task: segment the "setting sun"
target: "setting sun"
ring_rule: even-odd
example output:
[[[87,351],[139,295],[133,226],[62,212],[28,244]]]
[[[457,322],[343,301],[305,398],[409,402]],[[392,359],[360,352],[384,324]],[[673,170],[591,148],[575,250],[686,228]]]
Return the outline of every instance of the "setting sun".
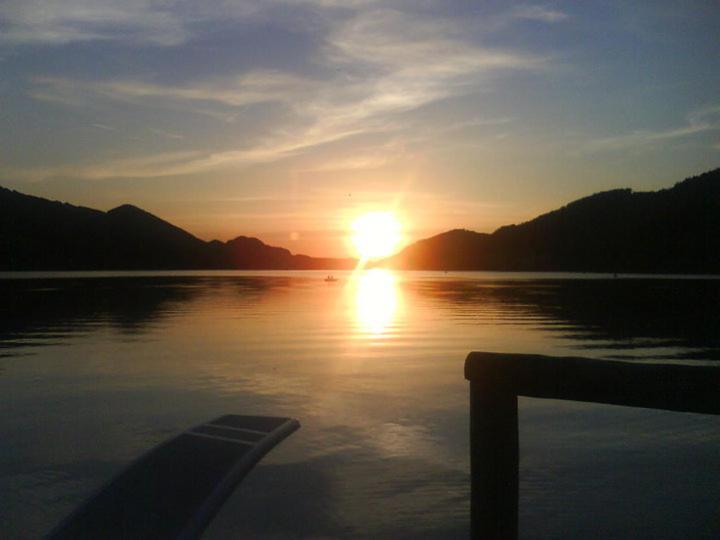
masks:
[[[393,213],[389,212],[372,212],[361,215],[352,224],[352,242],[359,255],[366,259],[390,256],[397,247],[401,237],[401,225]]]

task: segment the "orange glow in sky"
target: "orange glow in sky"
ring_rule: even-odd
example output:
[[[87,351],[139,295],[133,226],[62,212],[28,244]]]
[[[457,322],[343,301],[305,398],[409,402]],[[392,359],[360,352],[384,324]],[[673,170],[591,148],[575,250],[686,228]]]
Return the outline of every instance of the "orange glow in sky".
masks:
[[[386,257],[393,254],[398,247],[401,239],[401,224],[392,212],[369,212],[355,219],[352,224],[352,243],[359,256],[364,259]]]

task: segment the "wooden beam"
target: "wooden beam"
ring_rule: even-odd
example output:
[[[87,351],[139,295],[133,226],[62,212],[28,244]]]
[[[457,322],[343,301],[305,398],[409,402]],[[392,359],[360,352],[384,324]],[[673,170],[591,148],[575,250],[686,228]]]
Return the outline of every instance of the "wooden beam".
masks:
[[[519,442],[517,396],[580,401],[697,413],[720,414],[720,367],[661,364],[633,363],[573,357],[554,357],[538,355],[471,352],[465,361],[465,376],[470,382],[471,528],[472,537],[495,540],[515,540],[517,536]]]
[[[573,357],[555,357],[539,355],[480,352],[470,352],[465,363],[465,378],[472,381],[491,379],[522,396],[592,402],[686,412],[720,414],[720,366],[698,366],[652,363],[636,363]]]

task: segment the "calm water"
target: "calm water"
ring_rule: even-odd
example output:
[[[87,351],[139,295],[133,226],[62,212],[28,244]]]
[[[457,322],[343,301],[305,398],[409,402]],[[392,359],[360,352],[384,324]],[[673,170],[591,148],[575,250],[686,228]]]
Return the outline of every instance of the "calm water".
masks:
[[[720,362],[720,280],[607,279],[603,276],[397,273],[373,271],[357,275],[336,274],[340,281],[328,284],[314,272],[35,275],[30,279],[0,279],[0,528],[3,539],[40,536],[132,458],[160,441],[192,425],[226,413],[284,415],[299,418],[303,428],[268,455],[240,487],[207,532],[207,537],[467,537],[469,524],[468,391],[462,368],[467,351],[479,350],[698,363]],[[520,399],[521,473],[520,527],[523,538],[653,538],[718,537],[720,529],[720,417],[543,400]]]

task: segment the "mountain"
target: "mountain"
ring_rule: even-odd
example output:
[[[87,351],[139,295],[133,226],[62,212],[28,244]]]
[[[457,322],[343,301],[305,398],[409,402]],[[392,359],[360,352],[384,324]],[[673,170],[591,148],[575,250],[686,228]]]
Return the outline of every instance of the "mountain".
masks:
[[[269,246],[257,239],[241,236],[227,242],[214,241],[206,242],[179,228],[135,206],[123,205],[106,212],[30,196],[0,187],[0,270],[129,270],[152,269],[337,269],[354,268],[356,261],[352,259],[315,258],[303,255],[294,255],[286,249]]]
[[[379,262],[380,266],[402,269],[449,270],[571,271],[667,273],[720,273],[720,168],[688,179],[671,188],[653,192],[634,192],[628,188],[608,191],[577,200],[525,223],[501,227],[490,235],[464,230],[453,230],[412,244],[396,255]]]
[[[502,227],[491,234],[456,229],[417,242],[375,265],[400,269],[684,273],[720,273],[720,168],[656,192],[634,192],[629,189],[611,190],[580,199],[525,223]],[[137,207],[124,205],[106,212],[43,199],[0,188],[0,270],[113,270],[152,269],[352,269],[357,262],[352,259],[316,258],[292,253],[284,248],[269,246],[257,239],[240,236],[227,242],[205,241]]]

